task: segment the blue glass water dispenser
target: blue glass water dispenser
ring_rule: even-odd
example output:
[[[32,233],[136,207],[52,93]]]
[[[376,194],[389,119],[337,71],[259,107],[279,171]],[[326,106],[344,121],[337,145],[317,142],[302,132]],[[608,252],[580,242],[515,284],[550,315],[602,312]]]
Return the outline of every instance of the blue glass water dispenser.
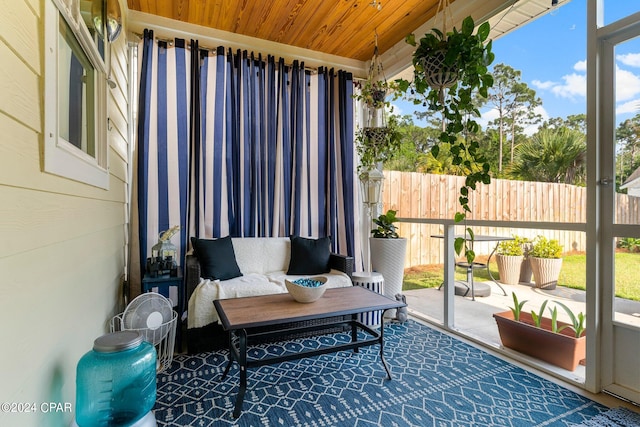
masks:
[[[156,399],[156,351],[153,345],[143,340],[142,335],[136,331],[122,331],[104,335],[96,339],[92,350],[85,354],[78,363],[76,381],[76,422],[79,427],[88,427],[155,426],[155,418],[151,411]]]

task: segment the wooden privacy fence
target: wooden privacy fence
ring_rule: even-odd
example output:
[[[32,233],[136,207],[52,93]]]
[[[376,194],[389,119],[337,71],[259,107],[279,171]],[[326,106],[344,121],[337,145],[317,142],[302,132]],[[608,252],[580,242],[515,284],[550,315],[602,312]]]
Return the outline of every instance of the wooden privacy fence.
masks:
[[[539,234],[559,240],[565,251],[584,251],[586,247],[586,237],[584,231],[566,230],[545,230],[545,224],[563,223],[586,224],[586,188],[573,185],[498,179],[492,179],[491,185],[478,185],[477,190],[472,192],[469,205],[472,211],[467,217],[472,220],[507,222],[511,221],[540,223],[539,229],[509,227],[508,223],[497,227],[473,227],[475,234],[508,236],[517,235],[533,238]],[[459,190],[464,182],[464,177],[392,171],[384,171],[383,203],[385,212],[388,208],[397,210],[397,217],[411,219],[452,220],[460,207],[458,202]],[[399,228],[399,234],[408,239],[405,267],[418,265],[443,263],[443,240],[430,237],[443,233],[443,226],[439,224],[423,224],[402,222]],[[640,224],[640,207],[639,198],[619,193],[616,198],[616,217],[618,223],[631,224]],[[488,255],[496,244],[475,242],[474,250],[480,255]]]

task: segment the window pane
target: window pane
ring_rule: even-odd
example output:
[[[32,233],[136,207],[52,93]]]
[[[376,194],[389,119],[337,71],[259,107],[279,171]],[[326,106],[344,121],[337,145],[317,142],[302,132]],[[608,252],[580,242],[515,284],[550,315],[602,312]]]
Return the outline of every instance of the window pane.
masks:
[[[95,158],[95,87],[96,72],[62,16],[60,16],[59,21],[58,79],[58,117],[59,137],[67,141],[89,155]]]
[[[637,266],[640,261],[640,238],[623,237],[619,237],[616,243],[615,264],[614,268],[615,274],[615,279],[614,320],[637,327],[640,327],[640,281],[637,274]]]
[[[614,168],[616,175],[615,212],[615,224],[640,224],[640,105],[635,87],[640,84],[640,74],[637,61],[640,50],[640,38],[635,38],[615,46],[616,75],[615,100],[616,109],[615,160]]]
[[[605,0],[604,5],[604,24],[607,25],[640,11],[640,2],[636,1],[622,0]]]

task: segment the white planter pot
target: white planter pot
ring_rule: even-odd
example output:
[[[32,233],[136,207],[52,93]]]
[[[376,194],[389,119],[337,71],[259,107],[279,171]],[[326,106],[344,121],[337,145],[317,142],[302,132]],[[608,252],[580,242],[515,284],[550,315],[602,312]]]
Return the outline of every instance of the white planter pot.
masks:
[[[516,256],[512,256],[496,254],[496,261],[499,273],[500,282],[504,284],[515,285],[519,283],[521,268],[523,257],[522,255]]]
[[[522,260],[520,273],[519,282],[526,283],[531,283],[532,277],[532,272],[530,259],[531,258],[527,257]]]
[[[555,289],[562,265],[562,258],[544,258],[530,257],[532,271],[535,283],[535,287],[546,289]]]
[[[404,266],[407,241],[405,238],[391,239],[370,237],[370,247],[371,265],[372,271],[381,273],[384,279],[384,295],[395,300],[395,295],[402,292],[402,286],[404,274]],[[388,316],[395,317],[395,310],[390,310]]]

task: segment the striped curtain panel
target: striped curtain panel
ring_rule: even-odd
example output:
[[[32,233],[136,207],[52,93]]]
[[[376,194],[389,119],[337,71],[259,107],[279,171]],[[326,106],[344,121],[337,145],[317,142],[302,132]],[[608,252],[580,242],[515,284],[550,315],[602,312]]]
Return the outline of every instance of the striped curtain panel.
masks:
[[[184,109],[184,115],[158,115],[162,109],[147,93],[160,84],[161,75],[148,70],[159,68],[160,57],[153,53],[163,49],[145,38],[141,64],[141,77],[139,127],[139,184],[146,192],[159,191],[164,187],[153,188],[160,176],[174,183],[181,197],[168,197],[166,206],[148,195],[139,195],[141,240],[157,241],[157,229],[150,223],[142,229],[143,218],[169,218],[169,223],[156,221],[161,232],[163,224],[176,225],[171,215],[161,215],[160,211],[179,214],[181,229],[181,245],[188,237],[259,236],[332,236],[334,252],[356,256],[357,221],[354,165],[352,79],[349,73],[323,69],[313,73],[298,62],[288,65],[283,60],[219,48],[214,52],[197,49],[197,41],[192,41],[191,52],[175,52],[174,56],[183,58],[186,65],[184,81],[177,72],[172,83],[165,83],[167,87],[185,89],[184,104],[178,101],[170,106]],[[181,148],[173,151],[175,162],[169,160],[161,174],[147,164],[154,163],[162,141],[146,121],[163,123],[166,128],[185,126],[185,138],[171,141]],[[141,259],[151,249],[141,245]],[[183,160],[179,155],[184,152],[186,169],[182,169]],[[181,198],[183,188],[189,200]],[[158,148],[149,147],[156,139]],[[174,50],[180,50],[177,40]]]
[[[153,31],[145,30],[139,51],[140,65],[140,82],[138,120],[137,164],[138,172],[138,210],[140,257],[141,266],[145,266],[145,259],[151,255],[151,249],[158,241],[160,233],[178,224],[182,230],[188,230],[189,160],[190,88],[190,50],[186,49],[184,40],[176,40],[173,46],[168,46],[166,42],[154,42]],[[178,260],[182,259],[187,249],[187,233],[181,231],[179,243],[175,237],[171,240],[178,248]]]

